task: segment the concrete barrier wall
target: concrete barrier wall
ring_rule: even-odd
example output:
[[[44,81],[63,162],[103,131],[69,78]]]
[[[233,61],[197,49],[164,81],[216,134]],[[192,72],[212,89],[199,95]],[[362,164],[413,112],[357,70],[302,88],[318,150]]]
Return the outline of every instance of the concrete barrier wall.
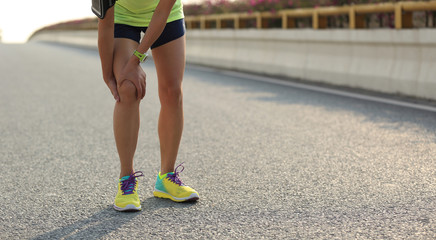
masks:
[[[394,30],[315,30],[308,29],[302,30],[263,30],[248,29],[244,30],[187,30],[187,62],[228,69],[239,70],[262,74],[277,75],[344,86],[355,87],[387,93],[398,93],[411,96],[436,100],[436,30],[430,29]],[[97,33],[94,29],[89,31],[57,31],[41,33],[35,36],[32,40],[57,42],[96,48],[97,44]]]
[[[187,58],[188,62],[223,68],[246,71],[264,74],[279,75],[306,80],[322,82],[390,93],[398,93],[423,98],[436,99],[436,30],[430,29],[395,30],[261,30],[189,30],[187,34]]]

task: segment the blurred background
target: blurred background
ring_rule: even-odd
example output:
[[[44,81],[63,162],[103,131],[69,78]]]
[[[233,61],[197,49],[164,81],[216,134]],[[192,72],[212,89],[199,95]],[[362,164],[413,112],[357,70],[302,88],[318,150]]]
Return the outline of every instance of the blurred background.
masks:
[[[0,20],[1,38],[3,42],[10,43],[21,43],[26,41],[33,32],[42,27],[64,21],[93,17],[90,8],[91,1],[76,1],[72,2],[68,1],[44,0],[38,1],[25,0],[21,1],[12,1],[0,0]]]
[[[70,28],[88,22],[94,22],[94,28],[96,20],[90,9],[91,1],[74,1],[76,2],[49,0],[33,1],[29,0],[19,1],[11,1],[1,0],[0,17],[0,41],[8,43],[19,43],[26,42],[31,35],[36,31],[41,28],[58,24],[68,22]],[[345,0],[316,0],[312,1],[308,0],[183,0],[185,13],[188,16],[195,16],[228,13],[237,13],[270,12],[273,14],[285,9],[314,8],[326,6],[338,6],[358,4],[399,2],[400,1],[378,0],[359,0],[355,1]],[[380,12],[366,15],[366,19],[368,27],[375,28],[383,27],[390,28],[394,28],[394,14],[391,12]],[[415,27],[435,27],[435,15],[434,11],[415,11],[413,14],[413,23]],[[347,28],[349,20],[346,15],[329,17],[328,23],[330,27]],[[309,18],[302,18],[296,23],[297,27],[311,27],[313,19]],[[280,19],[273,19],[267,23],[268,27],[279,27],[280,23]],[[256,24],[248,22],[248,27]],[[86,28],[91,26],[85,24]]]
[[[7,43],[22,43],[26,41],[33,32],[43,27],[66,21],[74,20],[78,20],[86,18],[93,18],[94,16],[91,10],[91,0],[71,1],[46,0],[36,1],[31,0],[15,1],[0,0],[0,40]],[[187,3],[196,3],[196,0],[183,0]]]

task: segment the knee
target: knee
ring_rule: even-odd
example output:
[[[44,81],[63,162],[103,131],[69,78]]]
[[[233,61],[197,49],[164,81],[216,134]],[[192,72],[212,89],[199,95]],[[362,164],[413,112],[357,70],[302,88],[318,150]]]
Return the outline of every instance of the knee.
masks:
[[[183,98],[182,90],[181,86],[164,86],[166,87],[161,87],[159,93],[160,93],[161,103],[165,105],[176,106],[180,106],[182,103],[182,96]]]
[[[118,92],[120,97],[120,101],[123,103],[133,103],[137,101],[137,90],[135,86],[131,81],[127,80],[124,80],[118,88]]]

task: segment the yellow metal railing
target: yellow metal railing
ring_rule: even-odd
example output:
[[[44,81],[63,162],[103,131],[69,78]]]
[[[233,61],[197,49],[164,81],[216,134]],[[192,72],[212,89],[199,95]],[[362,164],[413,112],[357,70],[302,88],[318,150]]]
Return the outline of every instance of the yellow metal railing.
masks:
[[[335,16],[344,16],[348,15],[349,19],[349,29],[365,28],[365,15],[376,13],[392,13],[395,17],[395,29],[412,28],[412,13],[416,11],[436,11],[436,0],[435,1],[419,2],[405,1],[394,3],[370,4],[355,5],[338,7],[325,7],[301,9],[291,9],[278,11],[277,13],[266,12],[242,13],[219,14],[203,16],[186,16],[185,20],[188,29],[205,29],[214,28],[218,29],[227,28],[231,28],[238,29],[247,27],[247,21],[254,21],[256,29],[266,28],[266,21],[273,19],[281,19],[281,25],[283,29],[296,28],[296,19],[307,18],[312,18],[312,29],[318,29],[327,28],[328,17]]]

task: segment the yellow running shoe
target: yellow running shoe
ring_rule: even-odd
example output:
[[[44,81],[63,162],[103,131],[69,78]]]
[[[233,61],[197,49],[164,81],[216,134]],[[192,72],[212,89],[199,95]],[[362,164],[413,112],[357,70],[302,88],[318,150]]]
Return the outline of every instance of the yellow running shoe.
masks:
[[[175,172],[172,172],[161,175],[161,173],[159,172],[155,186],[155,189],[153,193],[155,197],[163,198],[167,198],[177,202],[195,201],[199,199],[199,194],[195,190],[190,187],[183,184],[179,177],[179,173],[180,173],[184,170],[183,163],[176,167]],[[181,171],[177,171],[178,167],[182,167]]]
[[[120,179],[118,185],[118,191],[114,201],[114,209],[118,211],[141,211],[141,206],[138,194],[137,193],[137,178],[145,175],[140,171],[136,171],[138,172],[133,173],[129,176],[125,176]]]

